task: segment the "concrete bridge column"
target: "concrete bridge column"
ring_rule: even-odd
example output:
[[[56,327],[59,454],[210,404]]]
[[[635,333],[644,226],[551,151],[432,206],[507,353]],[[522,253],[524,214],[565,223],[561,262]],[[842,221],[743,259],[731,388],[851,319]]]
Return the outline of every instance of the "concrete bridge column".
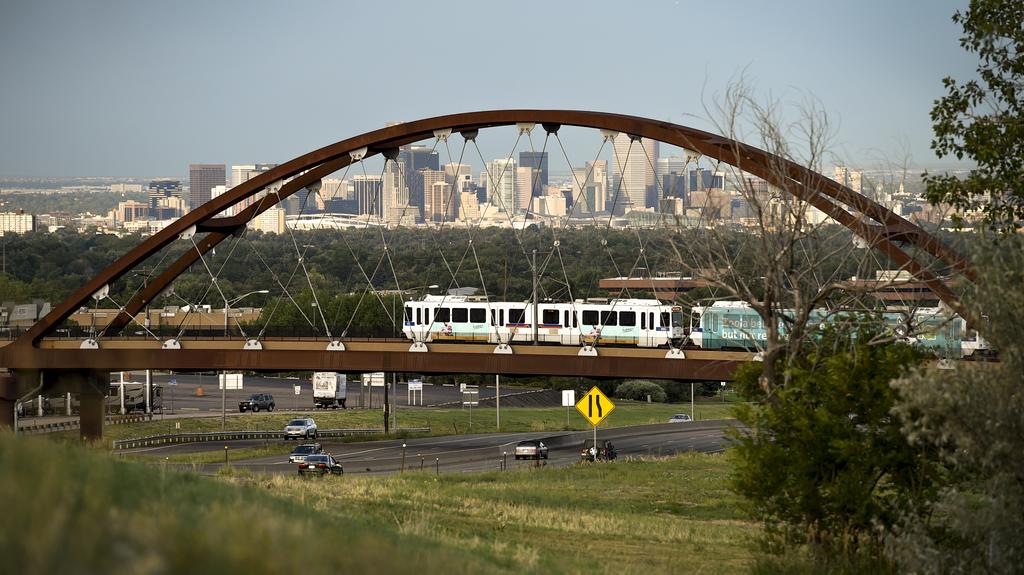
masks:
[[[102,439],[105,416],[105,395],[90,385],[83,385],[79,395],[80,435],[81,441],[94,441]]]
[[[16,380],[14,374],[6,373],[0,373],[0,430],[13,429],[15,422],[14,409],[17,398],[17,389]]]

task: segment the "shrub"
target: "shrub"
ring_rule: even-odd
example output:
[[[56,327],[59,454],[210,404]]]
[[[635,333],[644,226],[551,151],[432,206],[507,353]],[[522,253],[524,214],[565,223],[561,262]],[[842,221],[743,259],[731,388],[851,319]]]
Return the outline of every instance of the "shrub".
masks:
[[[665,402],[667,397],[665,390],[657,383],[651,381],[641,380],[629,380],[617,387],[615,394],[618,398],[645,401],[649,395],[654,402]]]

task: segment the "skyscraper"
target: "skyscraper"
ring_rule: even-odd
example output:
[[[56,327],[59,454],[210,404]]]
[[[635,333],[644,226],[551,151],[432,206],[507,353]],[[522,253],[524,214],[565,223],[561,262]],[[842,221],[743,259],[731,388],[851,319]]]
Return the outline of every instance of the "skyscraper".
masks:
[[[251,164],[247,165],[232,165],[232,170],[231,187],[234,188],[252,178],[277,166],[277,164]],[[239,213],[250,205],[258,201],[265,195],[266,191],[262,191],[236,204],[235,213]]]
[[[352,177],[352,182],[354,195],[357,201],[359,214],[371,216],[371,219],[378,218],[383,218],[384,212],[381,199],[382,191],[382,182],[380,176],[358,174]]]
[[[614,161],[612,168],[616,190],[612,193],[617,195],[613,209],[617,213],[622,214],[629,210],[648,207],[648,188],[654,185],[654,166],[657,160],[658,149],[655,141],[645,138],[639,138],[634,141],[630,135],[623,133],[618,133],[613,140]]]
[[[849,188],[858,194],[863,193],[863,172],[858,170],[853,170],[845,166],[835,166],[833,180]]]
[[[189,164],[189,183],[190,191],[189,206],[191,211],[211,200],[211,191],[213,187],[226,184],[226,164]]]
[[[497,206],[510,214],[515,213],[516,169],[516,161],[508,158],[494,159],[487,166],[487,172],[483,175],[486,181],[488,198],[492,205]]]
[[[439,154],[431,148],[424,146],[412,145],[401,147],[397,161],[401,163],[401,168],[408,190],[408,204],[416,207],[417,213],[423,216],[425,186],[420,172],[425,169],[434,170],[439,170]]]
[[[151,218],[159,220],[176,218],[182,215],[184,206],[183,191],[180,181],[171,179],[152,180],[148,187],[148,205]]]
[[[519,155],[519,165],[522,167],[527,167],[539,170],[539,184],[533,186],[532,196],[542,195],[548,184],[548,152],[522,151]]]

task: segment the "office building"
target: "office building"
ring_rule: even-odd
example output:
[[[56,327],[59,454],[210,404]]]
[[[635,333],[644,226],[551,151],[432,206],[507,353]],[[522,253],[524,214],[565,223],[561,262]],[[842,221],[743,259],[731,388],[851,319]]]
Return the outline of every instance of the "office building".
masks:
[[[863,193],[863,172],[859,170],[853,170],[845,166],[835,166],[833,180],[850,189],[859,194]]]
[[[540,196],[540,190],[544,189],[539,186],[539,171],[531,167],[518,167],[516,170],[516,178],[515,182],[516,190],[514,198],[514,202],[513,213],[521,213],[536,208],[532,201],[534,197]]]
[[[522,167],[533,168],[539,171],[539,185],[534,186],[533,195],[541,195],[548,185],[548,152],[524,151],[519,153],[519,165]]]
[[[503,158],[493,160],[487,164],[487,170],[482,177],[486,182],[488,199],[492,205],[496,206],[510,214],[514,213],[515,208],[516,176],[516,160]]]
[[[189,164],[189,187],[190,191],[189,202],[190,211],[209,201],[212,197],[211,192],[213,187],[217,186],[226,185],[226,173],[224,164]]]
[[[613,209],[616,214],[622,214],[629,210],[649,207],[649,189],[655,185],[655,173],[654,168],[658,155],[657,142],[646,138],[634,139],[626,133],[618,133],[613,140],[613,171],[617,197]]]
[[[36,225],[36,219],[34,215],[26,213],[20,209],[14,212],[10,212],[0,213],[0,236],[8,234],[22,234],[35,231]]]
[[[249,164],[245,165],[232,165],[231,188],[234,188],[260,174],[274,168],[278,164]],[[239,213],[246,208],[260,200],[266,194],[265,190],[249,197],[235,205],[235,213]]]
[[[411,145],[400,148],[397,160],[400,166],[405,183],[408,190],[407,197],[407,203],[415,207],[419,216],[423,217],[425,183],[420,172],[424,170],[439,171],[439,155],[433,148],[419,145]]]
[[[116,218],[122,226],[126,223],[147,220],[149,213],[149,206],[145,203],[132,200],[128,200],[123,202],[118,203],[116,210]]]
[[[171,179],[161,179],[150,182],[148,188],[148,202],[150,219],[159,220],[173,219],[183,215],[185,206],[182,187],[180,181]]]
[[[352,177],[353,196],[355,197],[357,203],[358,214],[370,216],[371,219],[384,217],[384,211],[382,203],[382,179],[378,176],[362,174],[358,174]]]

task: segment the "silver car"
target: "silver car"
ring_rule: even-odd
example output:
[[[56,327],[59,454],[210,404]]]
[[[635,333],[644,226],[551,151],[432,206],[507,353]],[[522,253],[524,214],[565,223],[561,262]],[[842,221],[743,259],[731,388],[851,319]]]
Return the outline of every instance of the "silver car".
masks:
[[[316,424],[312,418],[297,418],[289,422],[284,429],[284,439],[289,439],[296,438],[313,439],[317,438],[317,428]]]
[[[548,447],[542,441],[536,440],[526,440],[518,443],[515,448],[514,454],[516,459],[548,459]]]
[[[675,414],[667,421],[670,423],[683,423],[690,422],[693,420],[689,414]]]

